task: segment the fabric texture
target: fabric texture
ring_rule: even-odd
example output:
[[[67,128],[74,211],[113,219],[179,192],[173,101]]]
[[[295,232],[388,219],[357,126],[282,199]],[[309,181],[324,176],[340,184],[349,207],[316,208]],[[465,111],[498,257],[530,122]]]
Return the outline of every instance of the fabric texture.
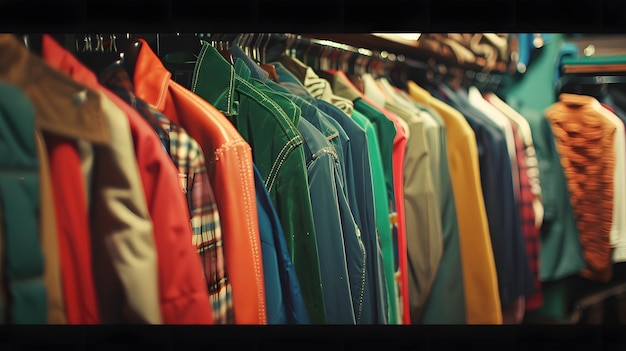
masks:
[[[213,324],[212,312],[199,260],[194,248],[187,239],[191,236],[191,228],[189,224],[185,200],[178,187],[172,185],[178,183],[177,171],[162,147],[158,137],[138,113],[122,100],[99,84],[96,76],[79,62],[65,49],[48,37],[44,37],[42,52],[48,63],[85,85],[103,92],[127,117],[135,152],[134,154],[143,187],[144,200],[148,206],[148,210],[153,223],[153,235],[158,261],[158,295],[162,322],[166,324]],[[125,280],[127,293],[138,293],[130,288],[139,282]],[[148,251],[134,252],[144,259],[148,257]],[[138,295],[137,305],[145,304]],[[122,259],[126,256],[118,256]]]
[[[511,173],[511,161],[508,154],[504,132],[479,110],[473,107],[467,99],[467,94],[462,90],[455,90],[442,84],[437,87],[444,100],[462,113],[476,134],[476,139],[479,151],[479,163],[482,188],[490,231],[490,235],[498,278],[498,286],[502,308],[508,308],[509,303],[523,295],[523,282],[518,259],[521,252],[525,255],[523,241],[519,244],[518,240],[523,240],[519,223],[519,214],[515,201]]]
[[[201,146],[207,162],[207,170],[219,210],[227,272],[233,293],[233,302],[236,324],[266,324],[267,320],[265,291],[256,197],[254,182],[253,163],[250,146],[242,137],[227,118],[218,109],[189,90],[172,80],[172,74],[166,69],[161,60],[150,48],[147,42],[140,39],[140,47],[133,78],[136,96],[159,110],[173,122],[185,129]]]
[[[244,140],[250,143],[254,163],[263,177],[282,225],[292,258],[300,279],[311,322],[315,324],[322,324],[326,322],[324,310],[318,252],[306,171],[304,159],[303,141],[296,127],[300,114],[300,109],[284,97],[269,97],[254,85],[263,83],[253,80],[249,80],[250,72],[243,62],[236,61],[234,66],[227,62],[215,48],[204,41],[194,72],[192,91],[214,106],[229,118]]]
[[[372,186],[370,158],[367,146],[366,133],[346,112],[332,103],[321,98],[314,98],[315,95],[304,86],[293,73],[286,69],[280,61],[273,64],[283,86],[295,94],[304,98],[322,112],[331,122],[335,121],[338,125],[338,135],[342,130],[347,134],[349,141],[341,143],[343,154],[340,160],[344,173],[346,195],[354,218],[361,232],[361,236],[366,252],[367,266],[366,293],[364,297],[364,306],[374,306],[363,314],[370,320],[378,324],[387,324],[388,316],[388,296],[384,281],[383,255],[379,237],[376,231],[376,217],[374,213],[374,198]],[[332,95],[332,90],[329,85],[326,89]],[[352,104],[349,100],[343,99]],[[352,107],[349,111],[353,111]]]
[[[263,259],[266,282],[268,317],[268,324],[310,324],[305,302],[303,298],[298,277],[292,262],[282,228],[278,217],[259,171],[255,168],[255,187],[257,191],[257,201],[259,208],[259,221],[261,237],[264,244]],[[275,275],[269,272],[274,266],[277,271]],[[275,256],[266,255],[266,251]],[[271,250],[265,250],[267,246]]]
[[[517,159],[520,183],[520,202],[519,207],[522,230],[524,235],[526,251],[528,255],[528,261],[530,269],[533,275],[533,286],[526,291],[525,300],[525,310],[535,310],[541,307],[543,303],[543,297],[541,289],[540,270],[540,231],[535,224],[536,218],[533,205],[535,200],[535,195],[532,191],[531,184],[528,175],[528,168],[524,154],[524,145],[518,134],[517,126],[513,126],[514,135],[517,151]]]
[[[432,96],[429,92],[412,81],[408,81],[409,94],[414,100],[434,109],[439,113],[445,124],[446,128],[447,151],[451,180],[458,218],[461,253],[465,292],[467,320],[467,324],[502,324],[502,312],[498,289],[498,283],[492,246],[482,190],[478,157],[478,148],[475,134],[467,121],[460,112],[444,102]]]
[[[407,150],[404,162],[404,193],[406,217],[406,226],[409,286],[409,299],[412,323],[417,323],[421,320],[425,304],[429,297],[439,266],[443,251],[443,244],[441,228],[441,216],[438,197],[435,191],[430,149],[427,140],[426,132],[427,126],[419,113],[413,112],[395,102],[391,97],[387,97],[371,75],[362,75],[366,95],[379,95],[384,106],[405,121],[409,127],[410,135],[407,141]]]
[[[2,144],[0,148],[0,167],[2,175],[0,177],[0,208],[3,212],[1,224],[3,228],[2,234],[4,254],[3,272],[7,301],[8,323],[13,324],[47,324],[47,299],[44,275],[44,258],[39,236],[40,212],[39,181],[39,165],[35,141],[35,107],[25,94],[17,86],[1,82],[0,87],[0,129]]]
[[[192,242],[201,258],[204,272],[211,299],[215,322],[219,324],[234,324],[234,316],[232,298],[232,288],[225,273],[223,246],[219,214],[212,187],[208,178],[204,154],[199,144],[184,129],[170,121],[167,117],[155,108],[135,96],[133,83],[122,65],[118,64],[111,66],[101,73],[100,80],[104,85],[138,111],[158,134],[164,146],[178,171],[180,188],[187,201],[193,235]]]
[[[45,263],[44,267],[45,271],[44,277],[46,286],[48,312],[47,310],[48,324],[67,324],[67,316],[63,299],[62,281],[59,251],[59,241],[57,229],[56,214],[52,192],[52,180],[50,174],[50,168],[48,156],[44,138],[40,130],[36,134],[36,141],[39,164],[40,193],[41,209],[41,243],[44,255]]]
[[[616,126],[602,112],[611,113],[592,97],[570,94],[560,94],[558,102],[546,109],[545,114],[551,124],[570,194],[570,199],[573,208],[587,266],[581,273],[583,277],[603,282],[609,281],[612,276],[612,267],[610,234],[613,216],[615,155],[614,142]]]
[[[81,170],[81,161],[75,140],[79,139],[92,143],[108,144],[110,137],[110,129],[100,108],[100,95],[53,69],[38,57],[31,54],[13,35],[0,35],[0,51],[10,54],[0,57],[0,65],[3,79],[18,86],[36,107],[35,125],[44,137],[50,169],[50,177],[57,180],[52,183],[52,193],[53,205],[56,210],[56,219],[62,290],[68,324],[95,324],[100,322],[92,271],[91,232],[89,225],[84,182]],[[74,103],[76,97],[81,97],[80,104]]]

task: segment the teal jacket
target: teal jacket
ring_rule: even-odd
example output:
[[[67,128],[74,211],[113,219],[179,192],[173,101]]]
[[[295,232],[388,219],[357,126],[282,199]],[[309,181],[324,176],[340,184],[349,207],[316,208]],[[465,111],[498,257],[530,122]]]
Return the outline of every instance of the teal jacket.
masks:
[[[0,273],[4,275],[0,284],[7,296],[0,301],[8,301],[6,306],[0,305],[0,323],[21,324],[47,324],[47,299],[43,276],[44,272],[43,254],[39,237],[39,209],[40,205],[38,168],[39,164],[35,144],[35,113],[34,106],[19,88],[0,82],[0,151],[0,241],[1,255],[3,269]]]

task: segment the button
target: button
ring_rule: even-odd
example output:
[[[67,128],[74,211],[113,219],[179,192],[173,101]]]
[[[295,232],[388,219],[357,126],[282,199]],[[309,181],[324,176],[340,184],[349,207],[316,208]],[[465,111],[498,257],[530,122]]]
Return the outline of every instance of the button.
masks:
[[[533,44],[535,48],[539,48],[543,47],[544,43],[544,41],[541,35],[539,34],[535,34],[533,40]]]
[[[72,101],[73,99],[74,104],[78,105],[82,105],[87,99],[87,91],[88,90],[84,89],[73,96]]]

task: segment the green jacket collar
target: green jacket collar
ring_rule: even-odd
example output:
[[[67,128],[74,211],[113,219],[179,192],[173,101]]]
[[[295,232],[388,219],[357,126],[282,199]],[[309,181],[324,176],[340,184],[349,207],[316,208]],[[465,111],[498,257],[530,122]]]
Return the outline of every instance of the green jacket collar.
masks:
[[[199,56],[195,66],[192,81],[192,90],[204,98],[227,116],[233,116],[237,114],[234,96],[236,80],[236,68],[224,59],[218,51],[207,42],[203,42]],[[210,84],[198,84],[199,81],[206,82],[210,82]]]

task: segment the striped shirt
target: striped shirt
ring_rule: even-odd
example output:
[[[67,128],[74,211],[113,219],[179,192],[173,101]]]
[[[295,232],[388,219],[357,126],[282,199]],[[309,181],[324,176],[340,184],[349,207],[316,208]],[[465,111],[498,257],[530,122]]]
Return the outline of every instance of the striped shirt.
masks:
[[[326,101],[338,107],[348,115],[351,115],[354,108],[353,102],[346,98],[334,94],[330,82],[318,76],[312,68],[308,67],[304,79],[303,84],[309,92],[314,98]]]

